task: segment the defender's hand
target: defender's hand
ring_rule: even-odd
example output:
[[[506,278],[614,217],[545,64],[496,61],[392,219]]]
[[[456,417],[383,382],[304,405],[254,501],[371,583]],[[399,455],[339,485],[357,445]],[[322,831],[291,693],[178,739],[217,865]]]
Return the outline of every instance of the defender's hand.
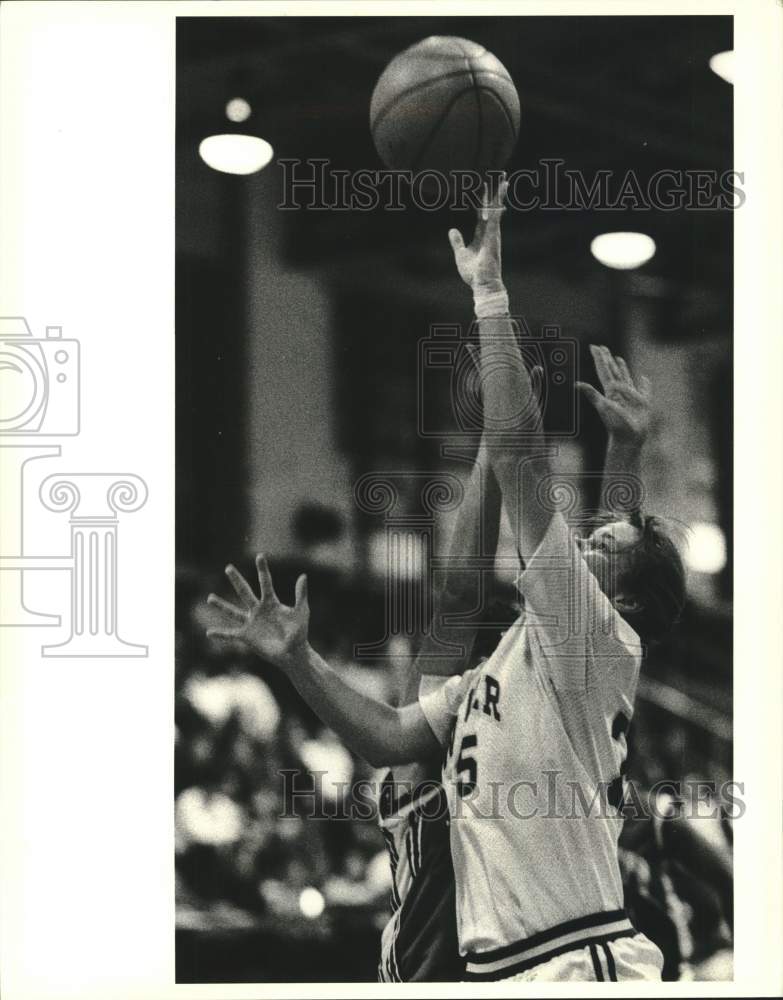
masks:
[[[504,203],[508,185],[504,174],[495,195],[490,197],[487,184],[483,189],[481,205],[478,210],[476,227],[472,241],[467,247],[458,229],[451,229],[448,234],[458,272],[463,280],[474,292],[489,292],[502,290],[501,247],[500,224],[505,208]]]
[[[265,557],[258,554],[256,563],[260,593],[258,599],[249,584],[231,564],[224,570],[241,603],[239,607],[211,593],[207,602],[220,611],[223,621],[219,627],[209,629],[206,635],[246,643],[257,655],[283,669],[291,665],[297,654],[303,651],[308,640],[309,611],[306,576],[300,576],[296,583],[294,608],[281,604],[275,593],[270,572]]]
[[[606,347],[589,345],[601,385],[604,391],[603,395],[591,385],[583,382],[575,382],[576,386],[594,406],[611,436],[618,440],[641,446],[647,438],[651,422],[652,412],[651,382],[645,375],[640,376],[637,385],[633,379],[626,363],[620,356],[614,357]]]

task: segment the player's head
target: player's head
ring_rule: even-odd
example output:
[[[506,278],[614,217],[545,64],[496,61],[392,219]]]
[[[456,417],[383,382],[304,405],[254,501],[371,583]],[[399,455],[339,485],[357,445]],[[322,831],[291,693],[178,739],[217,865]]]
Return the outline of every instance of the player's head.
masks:
[[[681,556],[671,536],[660,519],[652,516],[635,515],[629,519],[610,521],[595,529],[581,544],[583,558],[604,592],[622,616],[645,642],[660,638],[667,633],[679,617],[685,603],[685,572]]]

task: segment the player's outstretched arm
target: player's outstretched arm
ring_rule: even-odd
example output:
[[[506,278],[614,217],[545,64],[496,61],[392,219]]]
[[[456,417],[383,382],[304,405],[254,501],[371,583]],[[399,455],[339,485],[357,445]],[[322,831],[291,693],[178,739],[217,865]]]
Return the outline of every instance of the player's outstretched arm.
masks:
[[[450,230],[449,237],[459,274],[472,291],[479,328],[480,356],[484,410],[484,433],[488,451],[517,538],[531,551],[537,547],[547,530],[552,515],[539,504],[537,489],[540,479],[550,472],[537,395],[517,343],[514,324],[509,315],[508,298],[502,278],[500,229],[507,186],[504,177],[494,197],[485,189],[472,242],[466,246],[458,229]]]
[[[576,386],[595,408],[606,428],[608,436],[602,486],[602,502],[608,514],[622,513],[613,509],[611,504],[612,486],[619,482],[634,479],[640,482],[641,466],[641,453],[649,432],[651,420],[652,385],[649,379],[642,375],[635,381],[624,359],[613,355],[605,346],[589,345],[603,393],[587,383],[576,381]]]
[[[208,630],[208,635],[244,644],[260,657],[283,671],[317,715],[345,741],[350,748],[374,766],[405,763],[431,756],[439,751],[439,745],[418,703],[398,709],[374,699],[350,685],[315,652],[308,640],[309,614],[306,576],[300,576],[296,584],[296,599],[293,607],[281,604],[275,593],[270,572],[265,557],[258,555],[256,561],[260,592],[258,596],[235,567],[227,566],[226,574],[240,602],[239,606],[210,593],[208,600],[221,614],[222,624]]]
[[[464,566],[465,557],[495,554],[499,535],[501,511],[501,493],[491,464],[486,442],[482,439],[462,502],[453,525],[447,550],[446,567],[433,596],[432,628],[422,641],[414,666],[423,674],[447,676],[462,672],[467,669],[477,633],[477,626],[449,626],[444,623],[448,615],[467,615],[475,609],[475,570]],[[453,658],[440,655],[441,641],[460,647],[462,653]]]

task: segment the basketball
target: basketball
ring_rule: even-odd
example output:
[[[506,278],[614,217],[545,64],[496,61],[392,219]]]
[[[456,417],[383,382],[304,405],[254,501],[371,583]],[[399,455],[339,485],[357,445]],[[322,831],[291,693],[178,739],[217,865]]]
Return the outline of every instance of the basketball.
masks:
[[[519,134],[520,110],[518,94],[509,73],[498,59],[479,44],[462,38],[433,36],[415,44],[393,58],[378,80],[371,99],[370,126],[374,144],[382,160],[391,169],[414,171],[435,170],[442,172],[461,170],[484,171],[503,168],[510,157]]]

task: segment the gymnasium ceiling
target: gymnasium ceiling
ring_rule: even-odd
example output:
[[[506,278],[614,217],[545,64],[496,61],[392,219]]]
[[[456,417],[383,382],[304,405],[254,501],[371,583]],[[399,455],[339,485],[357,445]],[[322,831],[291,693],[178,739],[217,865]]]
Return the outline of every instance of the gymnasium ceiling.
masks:
[[[456,34],[476,40],[494,52],[507,67],[518,88],[522,109],[522,134],[509,169],[535,167],[542,158],[563,158],[566,167],[591,175],[600,169],[611,169],[619,177],[632,168],[642,180],[658,169],[724,171],[732,168],[732,87],[709,70],[708,58],[716,52],[732,47],[732,25],[729,17],[550,17],[488,18],[179,18],[178,37],[178,143],[194,152],[201,137],[224,126],[223,108],[230,97],[245,96],[255,109],[251,123],[274,145],[276,157],[327,157],[335,168],[381,167],[367,128],[369,100],[376,79],[393,54],[429,34]],[[607,229],[641,228],[653,235],[660,249],[645,271],[666,280],[711,289],[724,297],[731,285],[732,214],[727,211],[678,211],[666,213],[536,211],[510,233],[510,251],[521,266],[552,266],[576,274],[597,266],[587,251],[591,237]],[[359,260],[367,270],[392,260],[401,271],[437,274],[438,268],[452,266],[441,248],[446,221],[440,213],[353,213],[347,237],[344,213],[292,213],[285,251],[297,266],[343,267]]]

